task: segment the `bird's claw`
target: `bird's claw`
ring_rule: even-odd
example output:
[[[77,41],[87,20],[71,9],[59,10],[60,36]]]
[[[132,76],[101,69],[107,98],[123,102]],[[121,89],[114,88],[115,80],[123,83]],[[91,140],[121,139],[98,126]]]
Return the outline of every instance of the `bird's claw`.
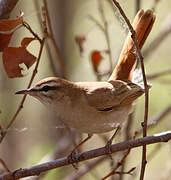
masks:
[[[76,153],[74,150],[68,155],[67,160],[68,158],[68,163],[71,163],[74,169],[78,170],[78,166],[77,165],[79,164],[73,162],[76,161],[75,155]]]
[[[112,141],[109,140],[105,146],[107,153],[110,159],[113,160],[113,158],[111,154],[112,154],[111,147]]]

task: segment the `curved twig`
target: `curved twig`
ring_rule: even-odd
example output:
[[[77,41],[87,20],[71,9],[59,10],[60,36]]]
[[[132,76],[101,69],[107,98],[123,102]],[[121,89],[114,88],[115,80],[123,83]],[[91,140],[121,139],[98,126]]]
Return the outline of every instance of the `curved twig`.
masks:
[[[113,0],[114,3],[127,24],[129,29],[130,30],[132,39],[135,45],[136,52],[137,54],[137,58],[139,59],[141,66],[141,67],[143,78],[145,93],[145,105],[144,122],[142,123],[143,131],[143,137],[146,137],[147,135],[147,131],[148,113],[149,95],[149,89],[147,83],[146,75],[144,66],[142,53],[141,53],[136,36],[136,33],[131,24],[117,0]],[[143,146],[142,159],[142,165],[141,169],[140,180],[143,180],[144,178],[145,169],[147,161],[146,158],[146,145]]]
[[[34,70],[33,71],[30,81],[27,87],[28,88],[30,88],[33,81],[37,73],[38,65],[39,67],[40,60],[42,53],[45,41],[47,37],[47,30],[46,25],[46,21],[45,18],[43,22],[44,26],[44,35],[43,39],[42,39],[39,41],[41,45],[40,44],[40,48],[38,56],[36,65]],[[22,109],[27,95],[24,95],[20,103],[16,112],[7,126],[6,129],[3,129],[0,137],[0,143],[2,142],[7,133],[9,129],[13,124],[16,119],[16,118]],[[28,29],[31,28],[30,26],[27,26]],[[30,29],[30,32],[34,32],[32,31],[34,30]],[[35,34],[36,33],[32,33],[34,37]],[[35,37],[37,38],[37,33]]]

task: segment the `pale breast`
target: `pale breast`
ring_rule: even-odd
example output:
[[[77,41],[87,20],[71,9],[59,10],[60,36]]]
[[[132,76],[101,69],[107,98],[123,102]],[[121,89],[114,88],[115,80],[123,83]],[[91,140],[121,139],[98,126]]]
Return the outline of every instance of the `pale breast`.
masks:
[[[80,132],[85,133],[93,134],[96,133],[104,133],[110,131],[114,129],[120,125],[125,121],[126,121],[131,110],[132,105],[128,105],[123,107],[118,108],[114,108],[114,109],[108,112],[104,111],[99,111],[91,107],[89,108],[85,107],[79,108],[79,110],[73,108],[70,114],[68,116],[67,113],[64,114],[63,119],[64,123],[68,125],[69,127],[74,129]]]

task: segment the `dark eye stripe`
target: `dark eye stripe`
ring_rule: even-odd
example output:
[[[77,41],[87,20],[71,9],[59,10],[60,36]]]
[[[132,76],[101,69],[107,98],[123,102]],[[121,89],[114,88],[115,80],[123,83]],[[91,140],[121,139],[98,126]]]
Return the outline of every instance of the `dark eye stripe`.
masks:
[[[50,90],[55,90],[59,87],[45,85],[45,86],[40,89],[40,91],[45,91],[46,92]]]
[[[113,110],[114,108],[116,111],[120,108],[119,107],[117,104],[116,106],[112,106],[107,108],[102,109],[98,109],[99,111],[104,112],[109,112]]]
[[[112,111],[113,109],[113,107],[108,107],[110,108],[99,109],[99,111],[107,111],[105,112],[109,111]]]

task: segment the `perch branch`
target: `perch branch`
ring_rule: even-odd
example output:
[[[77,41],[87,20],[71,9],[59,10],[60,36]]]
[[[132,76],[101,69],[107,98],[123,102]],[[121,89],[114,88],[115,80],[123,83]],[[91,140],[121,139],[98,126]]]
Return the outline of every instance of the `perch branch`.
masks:
[[[104,157],[102,157],[90,163],[88,163],[82,167],[80,168],[79,169],[77,172],[75,172],[66,178],[64,179],[67,180],[78,180],[76,179],[80,178],[88,172],[90,171],[95,167],[101,163],[105,160],[106,160],[106,159],[105,155]]]
[[[28,168],[15,170],[14,172],[7,173],[0,175],[0,180],[12,180],[30,176],[37,176],[46,171],[49,170],[60,167],[79,162],[94,158],[105,155],[108,155],[108,150],[106,147],[102,147],[97,149],[81,153],[75,155],[72,161],[68,161],[68,159],[67,157],[59,159],[44,163]],[[163,132],[159,134],[156,134],[152,136],[149,136],[137,139],[119,143],[112,145],[111,146],[111,151],[112,153],[129,149],[150,144],[153,144],[161,142],[168,142],[171,138],[171,131],[166,131],[168,132]]]

